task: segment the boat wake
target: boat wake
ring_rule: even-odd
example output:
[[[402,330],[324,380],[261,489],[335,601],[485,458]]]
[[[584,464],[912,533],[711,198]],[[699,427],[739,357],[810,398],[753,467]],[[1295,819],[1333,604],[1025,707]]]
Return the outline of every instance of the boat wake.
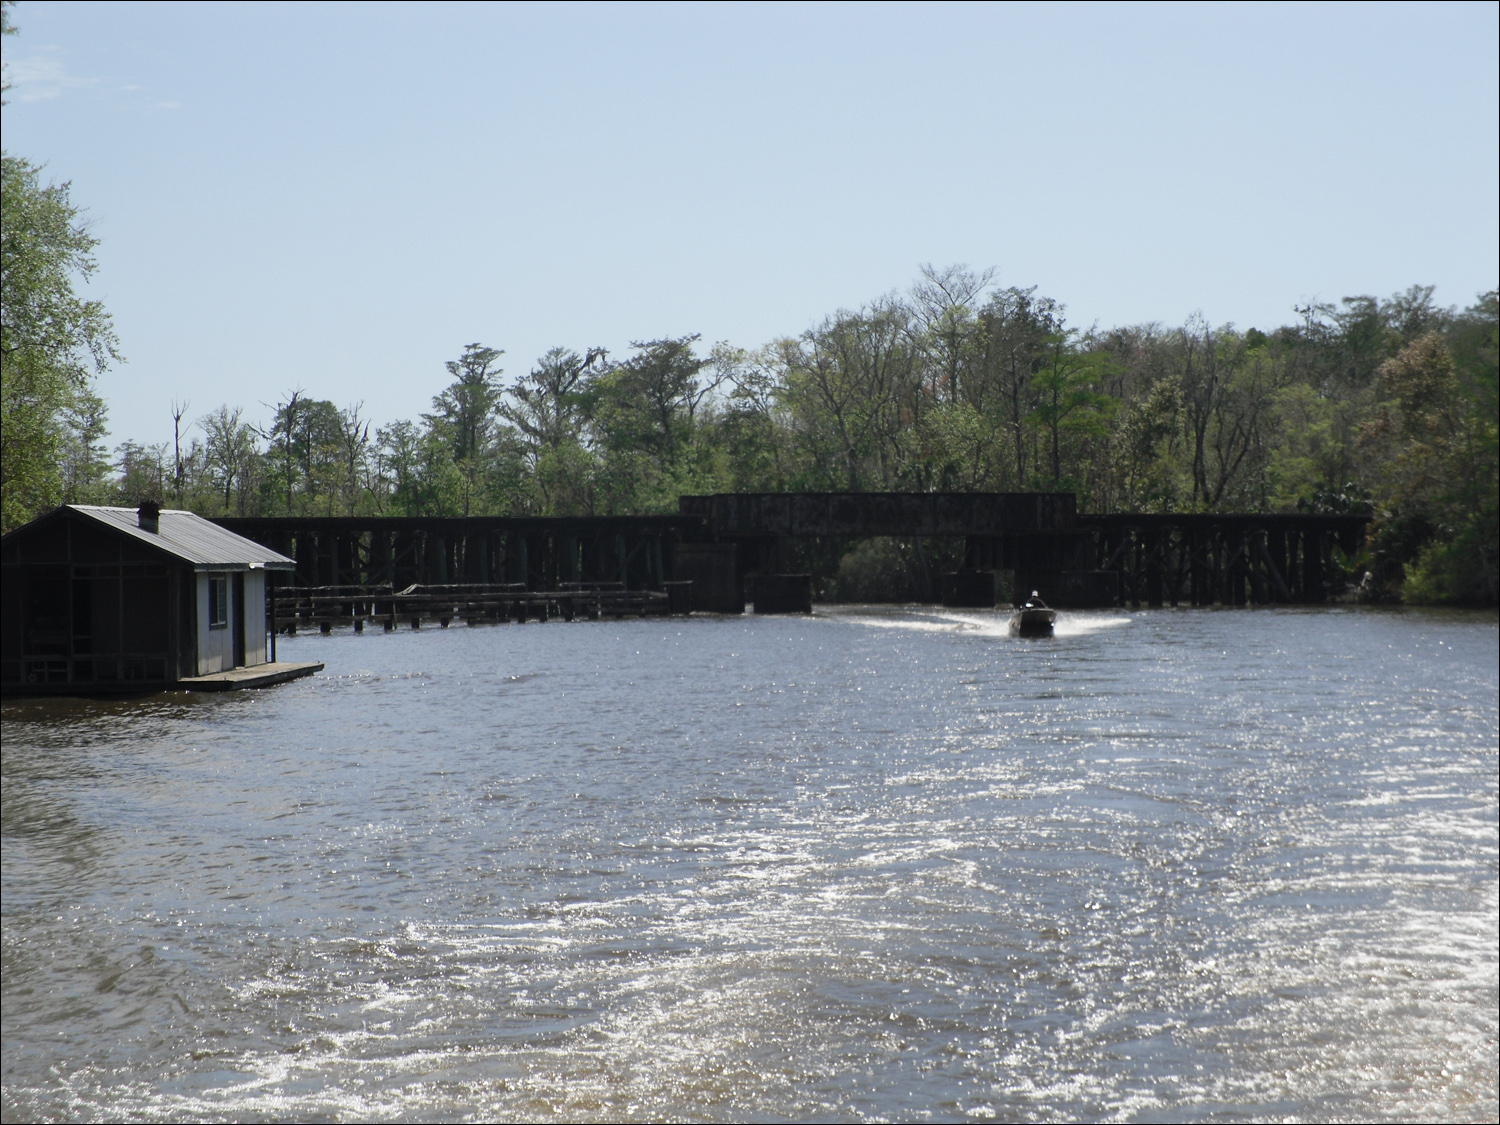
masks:
[[[926,633],[954,633],[979,637],[1011,638],[1009,623],[1012,611],[1008,607],[991,612],[977,611],[962,612],[910,607],[884,609],[880,607],[861,606],[847,608],[819,607],[815,615],[869,628],[897,629]],[[1061,638],[1086,636],[1130,624],[1132,618],[1117,611],[1064,611],[1057,612],[1053,637]]]

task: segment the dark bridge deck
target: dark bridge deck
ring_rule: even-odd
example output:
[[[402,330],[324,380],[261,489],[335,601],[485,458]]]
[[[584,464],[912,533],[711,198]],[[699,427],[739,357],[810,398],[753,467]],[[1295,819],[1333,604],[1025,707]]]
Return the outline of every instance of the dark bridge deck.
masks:
[[[887,493],[746,493],[680,497],[678,507],[683,516],[702,518],[715,537],[746,538],[812,536],[846,538],[877,536],[909,537],[978,536],[1077,529],[1076,496],[1072,493]]]

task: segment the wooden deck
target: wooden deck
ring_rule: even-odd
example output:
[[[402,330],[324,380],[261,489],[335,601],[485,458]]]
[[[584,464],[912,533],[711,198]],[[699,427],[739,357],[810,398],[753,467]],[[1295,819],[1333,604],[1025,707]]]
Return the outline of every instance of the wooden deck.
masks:
[[[399,591],[388,585],[352,585],[275,589],[270,602],[275,631],[295,635],[299,628],[318,627],[325,634],[342,625],[362,632],[366,623],[382,625],[388,633],[405,624],[419,629],[423,621],[435,622],[445,629],[456,619],[472,624],[538,621],[660,616],[675,613],[687,614],[691,607],[690,582],[668,582],[659,590],[627,590],[623,583],[572,583],[553,591],[530,591],[520,584],[472,584],[414,585]]]
[[[225,691],[266,687],[313,674],[324,669],[324,664],[319,662],[275,662],[240,668],[218,673],[183,679],[177,682],[175,688],[198,691]]]

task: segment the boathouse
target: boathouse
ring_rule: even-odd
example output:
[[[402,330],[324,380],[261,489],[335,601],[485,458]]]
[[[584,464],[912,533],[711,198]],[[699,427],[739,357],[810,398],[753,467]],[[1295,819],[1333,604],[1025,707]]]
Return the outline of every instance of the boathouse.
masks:
[[[0,640],[0,682],[8,689],[63,691],[147,690],[173,686],[191,678],[274,662],[274,635],[268,640],[266,607],[268,575],[295,569],[295,561],[191,513],[144,503],[139,509],[66,504],[5,535],[0,542],[0,595],[3,600],[3,636]]]

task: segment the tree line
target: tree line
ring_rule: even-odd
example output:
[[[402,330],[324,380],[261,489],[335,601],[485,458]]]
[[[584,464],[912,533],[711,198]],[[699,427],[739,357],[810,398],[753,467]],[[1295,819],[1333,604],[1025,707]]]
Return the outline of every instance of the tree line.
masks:
[[[132,503],[146,495],[209,515],[586,515],[674,511],[680,493],[807,490],[1069,490],[1088,511],[1361,511],[1376,516],[1362,568],[1372,597],[1493,603],[1496,559],[1496,293],[1463,310],[1438,308],[1425,286],[1383,300],[1361,297],[1298,309],[1296,321],[1268,332],[1206,322],[1081,330],[1067,324],[1063,305],[1031,288],[994,288],[988,272],[924,268],[916,285],[752,351],[684,336],[638,341],[619,359],[600,347],[554,348],[509,379],[498,348],[475,342],[450,361],[429,413],[379,424],[357,403],[341,406],[298,389],[283,394],[267,427],[252,425],[239,405],[222,405],[194,418],[175,407],[176,441],[155,445],[127,442],[106,452],[103,404],[81,393],[59,419],[58,500]]]
[[[1498,293],[1490,290],[1465,309],[1436,306],[1432,287],[1414,286],[1387,299],[1361,296],[1296,308],[1289,323],[1264,330],[1206,321],[1105,328],[1070,324],[1064,304],[1032,287],[1000,287],[992,270],[924,267],[910,288],[831,314],[805,331],[750,349],[689,335],[642,338],[619,356],[600,346],[560,346],[508,373],[502,349],[476,341],[433,369],[431,411],[381,423],[359,403],[338,404],[302,387],[285,390],[264,426],[229,402],[200,413],[174,402],[172,442],[108,444],[107,410],[93,377],[122,356],[108,312],[73,291],[94,270],[94,241],[64,185],[43,184],[38,166],[4,153],[0,330],[0,524],[6,532],[60,502],[135,503],[147,497],[209,515],[581,515],[673,512],[681,493],[816,490],[1069,490],[1086,512],[1364,512],[1374,516],[1365,550],[1344,562],[1370,599],[1496,604]]]

